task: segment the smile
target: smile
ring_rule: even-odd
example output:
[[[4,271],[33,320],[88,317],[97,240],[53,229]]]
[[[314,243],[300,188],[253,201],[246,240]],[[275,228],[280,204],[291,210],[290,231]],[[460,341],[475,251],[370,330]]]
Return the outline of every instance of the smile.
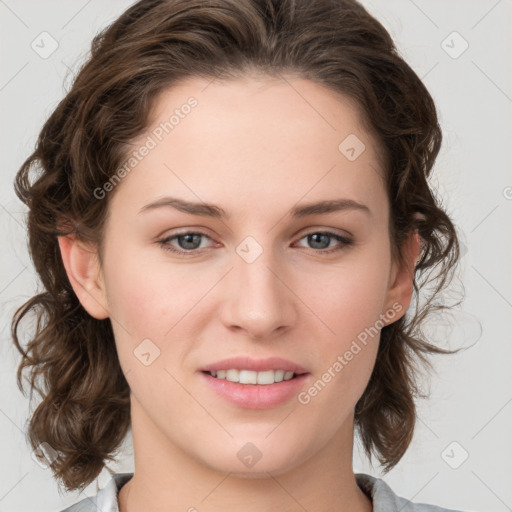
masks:
[[[227,370],[220,370],[207,372],[213,377],[220,379],[224,379],[233,382],[242,384],[263,385],[269,385],[280,382],[290,380],[295,376],[294,371],[286,371],[281,369],[275,370],[256,371],[241,369],[229,369]]]

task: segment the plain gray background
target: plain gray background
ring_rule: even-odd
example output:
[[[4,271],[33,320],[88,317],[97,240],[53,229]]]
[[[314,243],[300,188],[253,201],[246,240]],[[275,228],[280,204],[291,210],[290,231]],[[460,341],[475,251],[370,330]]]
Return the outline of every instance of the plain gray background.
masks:
[[[457,226],[464,246],[459,278],[465,289],[465,302],[452,315],[431,323],[431,333],[451,347],[471,347],[457,355],[435,358],[436,372],[430,383],[431,399],[419,402],[419,422],[411,448],[396,468],[383,477],[397,493],[417,502],[430,502],[441,506],[476,511],[500,512],[512,509],[512,379],[511,375],[512,343],[510,320],[512,313],[511,239],[512,187],[511,157],[512,133],[512,75],[510,67],[512,0],[363,0],[363,4],[387,27],[404,57],[427,85],[437,104],[445,139],[432,182]],[[24,207],[15,197],[12,184],[16,171],[31,151],[43,122],[63,96],[77,66],[86,56],[93,36],[129,6],[132,1],[68,0],[24,1],[0,0],[1,69],[0,74],[1,129],[2,142],[0,184],[0,304],[2,321],[0,335],[0,458],[0,512],[56,511],[98,491],[111,477],[106,470],[82,493],[60,495],[50,470],[42,468],[32,459],[23,428],[33,408],[15,385],[15,372],[19,358],[10,338],[10,320],[15,309],[39,288],[27,251],[24,227]],[[134,470],[129,437],[118,464],[111,467],[117,472]],[[379,468],[372,468],[355,450],[355,470],[380,476]]]

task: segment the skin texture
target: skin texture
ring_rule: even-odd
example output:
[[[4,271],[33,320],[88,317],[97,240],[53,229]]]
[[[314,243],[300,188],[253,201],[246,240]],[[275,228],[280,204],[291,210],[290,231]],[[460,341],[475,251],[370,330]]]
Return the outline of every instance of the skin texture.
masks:
[[[332,510],[371,511],[371,503],[357,487],[352,468],[354,406],[365,389],[374,366],[379,336],[373,337],[307,405],[295,398],[265,411],[236,407],[214,393],[206,384],[199,370],[205,365],[231,356],[282,357],[305,367],[309,373],[302,389],[307,390],[349,349],[354,339],[395,306],[394,322],[406,312],[412,294],[412,267],[402,268],[392,261],[388,228],[389,208],[376,141],[363,127],[355,103],[318,84],[299,78],[278,79],[253,76],[225,82],[189,79],[161,94],[153,110],[150,125],[130,150],[141,146],[154,129],[192,96],[199,102],[107,196],[110,214],[106,226],[102,266],[94,249],[71,236],[59,238],[64,264],[77,296],[91,316],[111,319],[121,366],[130,386],[135,477],[120,490],[120,511],[165,510],[268,510],[317,512]],[[226,220],[196,216],[166,206],[139,213],[142,206],[168,195],[186,200],[216,204],[232,214]],[[296,205],[344,197],[368,205],[371,215],[352,209],[294,219],[287,214]],[[181,256],[165,250],[158,241],[182,231],[203,232],[193,255]],[[364,142],[366,150],[352,162],[337,147],[351,133]],[[143,365],[133,352],[147,338],[161,353],[149,366]],[[248,263],[235,249],[250,235],[263,251],[255,261]],[[236,453],[250,441],[263,455],[253,467],[245,467]],[[345,246],[332,237],[315,242],[305,235],[327,231],[354,239],[354,244]],[[411,236],[404,251],[412,266],[420,249],[418,236]],[[166,245],[186,251],[186,241],[174,238]],[[342,249],[329,255],[324,252],[336,246]]]

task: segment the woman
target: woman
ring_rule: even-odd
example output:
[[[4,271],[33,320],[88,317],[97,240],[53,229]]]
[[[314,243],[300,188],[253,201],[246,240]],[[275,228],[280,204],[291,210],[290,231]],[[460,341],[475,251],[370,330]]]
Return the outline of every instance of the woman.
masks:
[[[82,489],[95,479],[131,428],[135,458],[135,473],[117,474],[98,495],[67,510],[245,510],[326,511],[446,510],[401,499],[381,480],[352,471],[352,453],[355,428],[369,456],[374,454],[387,471],[398,463],[411,441],[415,423],[416,361],[444,351],[422,337],[418,328],[447,284],[460,253],[454,225],[435,199],[427,180],[440,148],[441,134],[433,100],[418,77],[398,55],[388,32],[355,1],[143,0],[134,5],[93,41],[92,55],[43,128],[36,149],[17,174],[16,191],[29,208],[28,225],[32,258],[46,290],[23,305],[13,320],[13,338],[23,357],[17,375],[29,367],[32,387],[44,378],[43,399],[31,418],[29,436],[32,446],[44,452],[55,476],[68,490]],[[40,319],[26,350],[18,342],[18,323],[33,309]],[[426,300],[414,303],[413,292],[421,292]]]

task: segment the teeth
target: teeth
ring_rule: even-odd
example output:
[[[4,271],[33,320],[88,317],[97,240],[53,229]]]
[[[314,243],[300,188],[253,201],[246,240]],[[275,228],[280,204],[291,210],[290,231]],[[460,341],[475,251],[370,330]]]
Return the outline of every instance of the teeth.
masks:
[[[255,371],[247,370],[229,369],[227,370],[220,370],[208,372],[214,377],[221,379],[225,379],[229,381],[244,384],[253,384],[268,385],[283,381],[289,380],[293,378],[295,372],[280,370]]]
[[[284,375],[285,374],[284,370],[278,370],[274,372],[274,378],[275,382],[279,382],[283,381]]]

